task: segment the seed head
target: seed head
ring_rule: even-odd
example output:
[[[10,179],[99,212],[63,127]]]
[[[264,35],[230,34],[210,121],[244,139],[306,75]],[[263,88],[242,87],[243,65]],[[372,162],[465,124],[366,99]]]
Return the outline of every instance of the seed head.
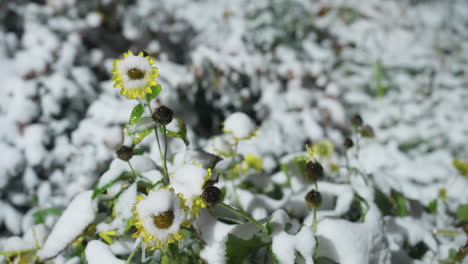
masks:
[[[323,176],[323,168],[321,164],[317,162],[311,161],[310,161],[306,163],[304,171],[304,176],[309,180],[315,182]]]
[[[352,126],[357,127],[359,127],[363,125],[363,120],[359,114],[354,115],[351,119],[351,122]]]
[[[138,80],[143,79],[144,75],[144,72],[141,70],[137,68],[132,68],[127,71],[127,75],[133,80]]]
[[[160,229],[167,229],[172,225],[174,218],[174,213],[171,211],[166,211],[156,216],[153,215],[153,222],[156,227]]]
[[[376,136],[375,135],[373,128],[369,125],[364,125],[360,131],[360,134],[364,137],[368,138],[372,138]]]
[[[310,190],[305,196],[305,201],[309,208],[316,208],[320,206],[322,202],[322,198],[321,193],[315,190]]]
[[[353,139],[347,138],[344,141],[343,146],[347,149],[349,149],[353,147],[354,145],[353,141],[351,140]]]
[[[117,157],[124,161],[128,161],[132,158],[133,154],[133,149],[131,147],[125,146],[124,145],[120,147],[116,152]]]
[[[214,186],[209,186],[204,189],[204,190],[201,197],[208,205],[213,205],[219,202],[220,202],[221,195],[221,191],[218,187]]]
[[[173,117],[173,113],[171,109],[165,106],[161,106],[157,108],[156,107],[155,111],[152,116],[154,121],[158,124],[162,126],[165,126],[172,122]]]

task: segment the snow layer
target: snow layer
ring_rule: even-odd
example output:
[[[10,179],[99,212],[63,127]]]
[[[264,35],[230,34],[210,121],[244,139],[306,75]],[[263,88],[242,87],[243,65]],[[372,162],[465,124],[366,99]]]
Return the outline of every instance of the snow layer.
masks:
[[[85,252],[86,260],[87,260],[89,264],[123,264],[126,262],[123,260],[119,259],[114,256],[110,249],[108,245],[98,240],[92,240],[87,244]]]
[[[96,216],[97,205],[96,201],[91,199],[92,191],[84,191],[76,196],[70,203],[61,216],[55,225],[42,248],[38,253],[41,260],[49,259],[54,257],[58,254],[70,243],[79,236],[88,225],[92,223]]]

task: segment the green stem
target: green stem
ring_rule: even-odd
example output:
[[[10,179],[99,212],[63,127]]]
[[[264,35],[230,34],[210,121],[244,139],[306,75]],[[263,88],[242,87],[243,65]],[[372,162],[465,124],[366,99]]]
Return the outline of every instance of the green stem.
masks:
[[[127,161],[128,164],[135,179],[136,181],[137,175],[132,165],[131,165],[130,161]]]
[[[155,135],[157,143],[160,156],[161,162],[163,165],[163,179],[164,185],[168,185],[169,183],[169,178],[167,170],[165,166],[164,165],[166,161],[164,156],[163,155],[159,138],[158,133],[158,127],[156,123],[154,123],[154,127]],[[153,116],[153,113],[150,106],[148,104],[147,106],[150,112],[151,116]]]
[[[33,249],[29,249],[20,251],[0,251],[0,255],[7,256],[15,255],[19,255],[31,253],[35,252],[39,249],[34,248]]]
[[[127,259],[125,263],[128,264],[129,264],[132,259],[134,256],[137,250],[141,243],[141,241],[137,242],[137,245],[136,245]]]
[[[456,236],[461,234],[463,233],[458,231],[452,230],[442,230],[436,229],[431,232],[435,235],[439,235],[452,236]]]
[[[262,224],[251,217],[246,213],[242,211],[232,207],[230,205],[220,202],[218,204],[231,211],[243,217],[249,221],[253,223],[258,226],[261,230],[265,230],[265,228]]]
[[[169,183],[169,178],[167,166],[167,154],[168,146],[167,135],[166,126],[161,126],[163,127],[164,139],[164,145],[163,162],[164,170],[166,171],[167,177],[167,183]]]
[[[317,231],[317,209],[315,208],[313,208],[313,217],[312,230],[315,234]]]

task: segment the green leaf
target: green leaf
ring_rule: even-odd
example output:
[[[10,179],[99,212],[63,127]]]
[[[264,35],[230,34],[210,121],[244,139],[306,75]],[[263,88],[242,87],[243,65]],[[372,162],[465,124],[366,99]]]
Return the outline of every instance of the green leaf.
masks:
[[[130,124],[134,124],[139,121],[144,112],[144,108],[143,105],[139,104],[133,108],[133,109],[130,116],[129,123]]]
[[[133,150],[133,154],[136,155],[140,155],[144,154],[145,150],[141,148],[134,148]]]
[[[393,201],[384,193],[379,189],[377,188],[376,187],[374,201],[384,216],[391,215],[392,215],[393,207]]]
[[[133,144],[135,145],[139,143],[148,135],[152,132],[154,128],[153,123],[151,117],[143,117],[136,123],[132,125],[128,124],[124,127],[124,133],[127,135],[131,136],[133,139]]]
[[[375,197],[374,200],[380,210],[384,215],[399,216],[405,216],[409,215],[410,211],[408,207],[408,202],[406,197],[401,193],[392,189],[389,197],[376,187]]]
[[[434,199],[428,204],[427,209],[431,214],[437,214],[438,202],[438,200],[436,199]]]
[[[226,258],[228,264],[237,264],[241,263],[251,254],[260,248],[264,246],[268,245],[268,243],[263,242],[259,237],[255,235],[249,240],[245,240],[237,237],[229,233],[226,243]]]
[[[460,174],[465,177],[468,178],[468,163],[462,162],[461,160],[457,159],[456,158],[453,162],[453,166],[457,169]]]
[[[159,84],[151,87],[152,91],[151,93],[146,94],[146,100],[149,102],[153,99],[158,96],[162,89],[162,88]]]
[[[393,198],[395,202],[395,206],[394,215],[399,216],[408,216],[410,212],[407,203],[408,205],[407,198],[400,192],[398,192],[394,190],[392,190],[391,195]]]
[[[45,219],[47,215],[52,214],[50,215],[60,216],[61,212],[58,208],[46,208],[48,209],[43,209],[38,211],[33,214],[33,218],[34,218],[36,224],[41,224],[45,222]]]
[[[174,137],[179,138],[183,140],[186,146],[189,146],[189,142],[186,133],[187,133],[185,123],[179,118],[174,118],[174,119],[169,126],[166,126],[166,135],[170,137]],[[164,127],[160,126],[159,129],[161,133],[164,133]],[[172,123],[175,121],[175,122],[174,126]]]
[[[94,199],[106,191],[107,189],[120,180],[126,178],[130,178],[134,176],[127,172],[124,172],[118,177],[112,181],[105,185],[101,188],[98,188],[99,182],[97,183],[96,184],[93,190],[92,200],[93,199]]]
[[[457,220],[462,221],[468,221],[468,204],[463,204],[459,205],[457,210],[456,215]]]
[[[419,241],[417,244],[412,246],[408,247],[407,251],[408,255],[409,256],[414,259],[422,259],[423,257],[429,249],[429,248],[423,241]]]

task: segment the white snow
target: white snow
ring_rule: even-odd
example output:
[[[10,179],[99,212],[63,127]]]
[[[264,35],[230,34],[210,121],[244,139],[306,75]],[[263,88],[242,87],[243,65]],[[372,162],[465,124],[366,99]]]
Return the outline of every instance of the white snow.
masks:
[[[119,259],[114,256],[110,249],[108,245],[98,240],[92,240],[87,244],[85,252],[86,260],[87,260],[89,264],[123,264],[126,262],[123,260]]]
[[[234,138],[239,138],[239,139],[251,137],[255,132],[255,128],[256,129],[255,125],[251,118],[244,113],[238,112],[237,112],[228,116],[224,122],[224,124],[223,128],[225,132],[230,133],[232,134]]]
[[[55,225],[42,248],[38,253],[39,259],[44,260],[49,259],[54,257],[58,254],[70,243],[79,236],[88,225],[96,218],[97,202],[91,199],[92,191],[84,191],[79,194],[72,200]]]

